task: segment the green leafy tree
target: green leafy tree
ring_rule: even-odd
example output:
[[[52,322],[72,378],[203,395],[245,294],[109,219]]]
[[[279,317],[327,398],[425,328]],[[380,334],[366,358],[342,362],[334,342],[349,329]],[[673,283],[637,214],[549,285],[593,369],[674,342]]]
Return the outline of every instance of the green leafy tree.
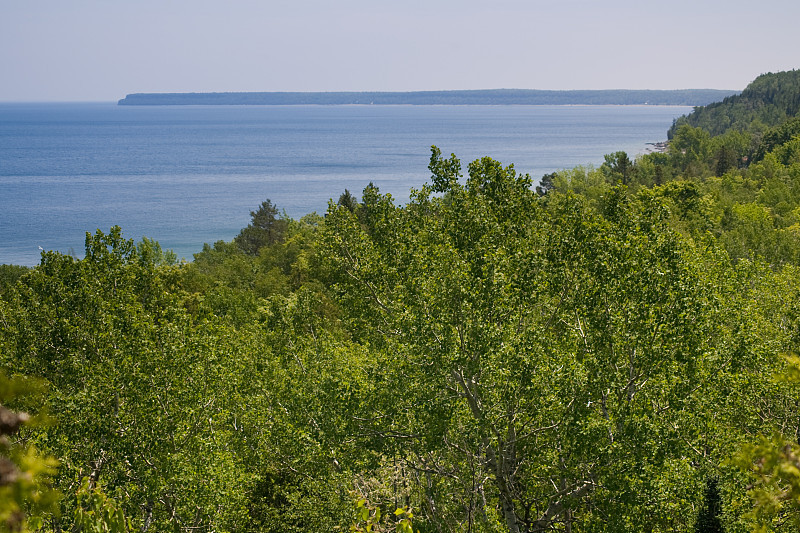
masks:
[[[604,173],[599,169],[591,167],[578,166],[571,169],[562,170],[557,172],[553,182],[555,191],[562,193],[570,193],[581,196],[593,204],[597,204],[607,192],[611,186],[608,182]]]
[[[86,476],[113,493],[122,490],[121,510],[144,530],[224,528],[243,519],[243,495],[229,489],[249,480],[238,453],[236,421],[242,408],[231,393],[246,379],[244,349],[250,337],[235,334],[225,322],[204,320],[194,324],[183,305],[174,267],[156,265],[115,227],[107,234],[86,235],[86,256],[82,261],[53,252],[44,253],[40,266],[21,280],[10,304],[3,309],[5,321],[16,324],[13,330],[4,332],[4,364],[25,374],[46,379],[51,387],[46,401],[56,424],[37,431],[33,439],[41,448],[59,459],[61,467],[54,481],[66,493]],[[63,516],[73,515],[76,503],[71,499],[63,500]]]
[[[779,530],[794,530],[800,527],[800,471],[800,447],[797,443],[799,432],[789,438],[784,434],[776,430],[770,437],[761,437],[756,441],[746,442],[730,462],[748,474],[750,483],[747,494],[752,504],[749,508],[747,515],[754,531],[763,532]],[[777,381],[788,384],[795,394],[800,383],[800,359],[795,355],[785,355],[786,366],[772,378]]]
[[[710,157],[710,135],[705,130],[684,124],[678,128],[671,140],[669,147],[670,159],[679,173],[695,177],[702,177],[706,175]]]
[[[130,521],[113,499],[109,498],[99,485],[92,486],[92,482],[86,477],[77,493],[78,503],[76,509],[73,531],[92,533],[130,533],[134,531]]]
[[[0,299],[10,294],[11,290],[19,278],[20,278],[30,270],[28,267],[4,264],[0,266]]]
[[[43,524],[45,519],[54,513],[60,494],[51,487],[52,478],[58,462],[43,454],[30,444],[19,438],[18,433],[23,425],[30,424],[31,418],[26,412],[16,412],[6,407],[29,395],[41,399],[41,384],[29,379],[18,377],[10,378],[0,370],[0,532],[25,532],[38,530]]]
[[[371,347],[387,371],[384,399],[375,399],[369,419],[382,422],[375,431],[403,455],[412,470],[427,472],[431,480],[417,485],[418,513],[430,524],[477,524],[488,529],[496,518],[511,532],[543,531],[557,526],[586,527],[601,519],[609,529],[673,529],[687,512],[690,491],[702,483],[691,464],[692,436],[707,391],[703,385],[716,357],[713,294],[697,253],[666,227],[665,210],[654,201],[638,206],[629,202],[622,191],[611,191],[602,217],[576,196],[550,194],[544,204],[532,190],[530,178],[487,158],[471,163],[465,185],[459,181],[460,163],[433,150],[431,161],[432,185],[416,192],[408,206],[396,208],[389,197],[374,197],[366,227],[346,209],[332,207],[326,220],[325,244],[339,300],[355,339]],[[451,505],[454,493],[463,504],[458,510]]]

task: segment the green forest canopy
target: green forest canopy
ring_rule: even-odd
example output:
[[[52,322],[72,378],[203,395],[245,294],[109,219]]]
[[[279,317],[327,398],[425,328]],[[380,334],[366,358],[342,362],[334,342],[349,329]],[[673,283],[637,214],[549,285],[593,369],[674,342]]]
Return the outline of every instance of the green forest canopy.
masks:
[[[667,151],[631,159],[623,152],[609,154],[599,168],[577,167],[545,176],[534,190],[532,178],[489,158],[463,163],[432,148],[429,182],[402,207],[370,184],[358,199],[347,190],[323,215],[288,220],[267,199],[251,213],[252,223],[232,241],[206,245],[190,263],[178,263],[154,241],[131,242],[117,228],[87,236],[84,260],[48,251],[35,269],[0,269],[0,368],[14,379],[0,382],[8,412],[46,413],[51,423],[10,428],[0,453],[16,472],[29,472],[32,485],[13,484],[16,496],[0,506],[0,531],[26,518],[29,530],[166,531],[405,531],[536,532],[797,531],[800,484],[799,426],[800,255],[800,142],[786,73],[762,76],[752,85],[777,87],[770,101],[785,117],[771,125],[755,114],[717,131],[679,120]],[[727,100],[713,109],[737,109],[738,101]]]

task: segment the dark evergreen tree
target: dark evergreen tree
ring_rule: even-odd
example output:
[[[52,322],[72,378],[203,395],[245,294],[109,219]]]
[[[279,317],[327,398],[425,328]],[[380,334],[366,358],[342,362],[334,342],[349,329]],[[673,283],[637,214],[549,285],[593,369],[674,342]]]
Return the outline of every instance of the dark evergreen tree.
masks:
[[[288,220],[279,217],[277,207],[267,198],[256,211],[251,211],[252,222],[246,227],[242,229],[234,241],[241,250],[250,255],[257,255],[260,248],[282,242],[285,238],[288,227]]]
[[[605,161],[601,167],[606,173],[614,184],[629,185],[634,171],[634,165],[625,151],[618,151],[614,153],[605,155]]]
[[[343,193],[339,197],[337,204],[341,206],[346,207],[349,211],[354,212],[358,209],[358,202],[355,196],[352,195],[348,189],[345,189]]]
[[[554,180],[556,176],[555,172],[543,175],[535,189],[538,196],[543,196],[545,195],[554,188]]]
[[[727,146],[723,144],[716,154],[717,162],[715,170],[715,175],[719,177],[723,176],[728,171],[737,167],[737,160],[736,153]]]
[[[715,477],[708,477],[706,484],[703,506],[701,508],[694,529],[696,533],[723,533],[724,531],[720,517],[721,513],[721,505],[718,481]]]
[[[659,165],[655,165],[654,185],[659,186],[661,186],[664,182],[664,177],[663,166]]]

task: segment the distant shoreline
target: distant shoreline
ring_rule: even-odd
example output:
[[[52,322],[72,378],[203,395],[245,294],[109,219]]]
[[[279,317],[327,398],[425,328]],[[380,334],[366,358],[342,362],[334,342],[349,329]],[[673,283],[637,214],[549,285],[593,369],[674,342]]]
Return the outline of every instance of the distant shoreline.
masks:
[[[118,101],[118,105],[163,106],[188,105],[650,105],[701,106],[721,100],[739,92],[730,90],[702,89],[668,90],[581,90],[559,91],[510,89],[487,90],[422,91],[412,92],[234,92],[212,93],[133,93]]]

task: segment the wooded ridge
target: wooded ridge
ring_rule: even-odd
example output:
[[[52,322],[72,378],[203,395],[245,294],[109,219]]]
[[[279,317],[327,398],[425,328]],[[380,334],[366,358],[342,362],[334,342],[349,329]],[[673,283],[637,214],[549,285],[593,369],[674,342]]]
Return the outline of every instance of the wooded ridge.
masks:
[[[210,93],[132,93],[119,101],[119,105],[358,105],[583,105],[670,105],[693,106],[705,105],[737,93],[729,90],[699,89],[675,90],[576,90],[564,91],[509,89],[482,90],[420,91],[410,92],[232,92]]]

